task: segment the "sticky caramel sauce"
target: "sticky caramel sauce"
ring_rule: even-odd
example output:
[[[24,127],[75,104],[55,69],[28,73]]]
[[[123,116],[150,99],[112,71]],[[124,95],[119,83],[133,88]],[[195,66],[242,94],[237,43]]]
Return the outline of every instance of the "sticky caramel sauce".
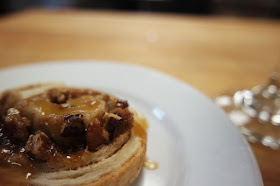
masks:
[[[33,178],[34,172],[34,170],[27,170],[26,167],[12,166],[13,167],[9,166],[6,167],[1,165],[0,170],[0,185],[27,185],[29,184],[29,180]]]
[[[142,138],[146,138],[147,136],[147,132],[146,132],[148,128],[149,127],[146,119],[138,114],[139,113],[134,113],[135,117],[134,126],[134,131],[135,135],[136,135]],[[159,166],[157,162],[151,160],[146,157],[144,163],[144,167],[149,170],[154,170],[158,169]]]
[[[151,160],[146,157],[144,163],[144,167],[149,170],[154,170],[158,169],[158,165],[159,166],[157,162]]]
[[[44,99],[33,100],[31,101],[34,105],[35,107],[39,109],[42,115],[53,115],[51,114],[60,115],[75,114],[79,114],[89,112],[96,110],[100,105],[101,107],[101,102],[100,100],[96,100],[91,96],[82,96],[78,98],[70,99],[64,104],[60,105],[53,103],[50,102]]]
[[[146,130],[143,126],[142,124],[135,122],[134,123],[134,131],[135,135],[141,137],[142,138],[146,138],[147,134]]]
[[[18,153],[18,150],[3,147],[0,151],[0,159],[1,157],[0,164],[0,185],[28,185],[30,179],[32,179],[34,174],[37,172],[33,164],[27,165],[23,163],[26,163],[25,158],[26,158],[24,154],[22,154],[22,148]],[[22,159],[18,160],[20,159],[18,158],[24,158]]]
[[[147,134],[148,124],[146,119],[138,114],[139,113],[134,112],[134,131],[135,135],[136,135],[142,138],[146,138]]]

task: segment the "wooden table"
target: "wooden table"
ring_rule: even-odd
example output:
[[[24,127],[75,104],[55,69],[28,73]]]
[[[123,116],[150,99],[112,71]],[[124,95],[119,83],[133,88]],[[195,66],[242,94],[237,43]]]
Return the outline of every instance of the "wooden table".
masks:
[[[213,97],[221,92],[238,88],[251,87],[257,84],[266,82],[267,78],[277,62],[280,62],[280,21],[240,19],[225,17],[200,17],[180,15],[168,15],[145,13],[129,13],[94,11],[59,10],[54,11],[46,10],[28,10],[23,12],[5,16],[0,18],[0,68],[4,68],[19,65],[43,61],[77,59],[90,59],[119,61],[125,63],[136,63],[162,71],[176,77],[197,88],[208,96]],[[250,144],[258,161],[265,185],[270,186],[280,185],[280,151],[275,151],[258,145]]]

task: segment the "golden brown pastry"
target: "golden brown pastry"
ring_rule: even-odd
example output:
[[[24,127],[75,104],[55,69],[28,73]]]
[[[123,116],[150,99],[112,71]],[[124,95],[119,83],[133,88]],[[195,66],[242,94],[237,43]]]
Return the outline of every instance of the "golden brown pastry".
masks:
[[[143,118],[131,110],[127,102],[110,95],[95,90],[87,89],[70,88],[60,83],[49,83],[47,84],[37,84],[8,90],[2,93],[0,99],[0,179],[0,184],[19,184],[44,185],[120,185],[122,186],[131,184],[138,175],[143,165],[145,159],[146,145],[146,132]]]

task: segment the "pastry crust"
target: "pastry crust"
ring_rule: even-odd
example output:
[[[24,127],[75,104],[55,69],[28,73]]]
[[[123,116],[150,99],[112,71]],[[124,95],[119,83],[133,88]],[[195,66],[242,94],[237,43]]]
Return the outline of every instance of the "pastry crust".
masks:
[[[104,185],[113,186],[126,186],[131,184],[139,174],[143,166],[145,158],[146,148],[146,139],[137,136],[133,134],[130,139],[120,150],[110,157],[103,160],[97,163],[92,164],[84,167],[79,168],[75,170],[69,170],[47,173],[41,173],[36,176],[31,182],[32,185],[88,185],[100,186]]]
[[[84,163],[77,167],[63,169],[63,168],[56,169],[49,171],[40,171],[33,175],[28,184],[35,185],[94,185],[123,186],[130,185],[136,178],[139,174],[144,164],[146,151],[147,142],[146,127],[139,122],[142,116],[138,114],[134,114],[134,127],[116,137],[111,143],[99,147],[96,151],[92,152],[85,150],[88,164],[84,164]],[[26,86],[13,89],[17,95],[19,91],[22,99],[26,99],[38,95],[43,92],[52,88],[64,88],[67,86],[62,83],[49,83],[45,84],[39,84]]]

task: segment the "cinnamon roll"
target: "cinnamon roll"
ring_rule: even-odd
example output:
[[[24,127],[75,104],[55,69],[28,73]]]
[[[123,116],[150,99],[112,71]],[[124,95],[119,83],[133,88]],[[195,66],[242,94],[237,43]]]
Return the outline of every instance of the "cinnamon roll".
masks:
[[[102,92],[90,89],[84,89],[68,87],[64,84],[60,83],[44,83],[16,88],[4,91],[0,96],[0,184],[56,185],[130,185],[138,175],[143,165],[145,158],[147,137],[144,118],[130,108],[128,102]]]

